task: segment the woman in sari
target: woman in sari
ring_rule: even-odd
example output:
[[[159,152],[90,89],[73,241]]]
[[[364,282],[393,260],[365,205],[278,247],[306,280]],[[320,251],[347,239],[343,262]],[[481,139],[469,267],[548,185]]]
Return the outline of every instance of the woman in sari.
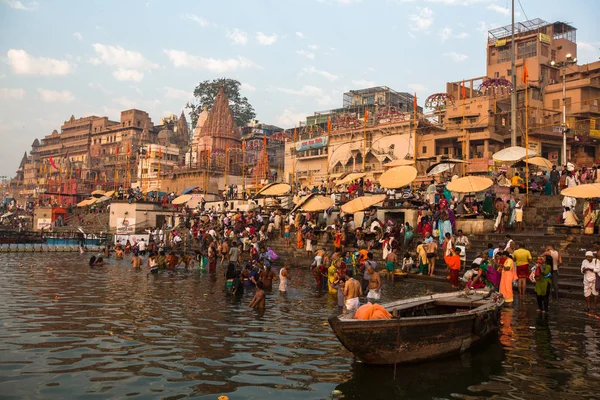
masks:
[[[489,287],[497,291],[499,287],[500,283],[501,277],[500,273],[495,269],[493,265],[490,264],[490,260],[487,257],[487,253],[483,253],[482,258],[484,258],[479,267],[482,272],[483,278],[484,276],[483,282]]]
[[[413,232],[413,228],[408,221],[405,223],[404,232],[404,247],[408,247],[408,246],[411,242],[413,238],[414,233]]]
[[[595,224],[598,217],[598,211],[593,209],[593,201],[587,200],[586,201],[583,208],[583,217],[584,235],[594,235],[594,230]]]
[[[449,233],[452,238],[452,227],[451,223],[448,218],[448,216],[445,212],[443,213],[442,213],[439,220],[438,219],[439,239],[440,245],[444,242],[446,235],[446,233]]]
[[[549,255],[544,258],[540,257],[539,256],[536,262],[535,279],[535,289],[538,306],[538,312],[548,312],[549,298],[551,283],[551,274],[553,262],[553,258]]]
[[[511,306],[514,300],[513,289],[513,282],[517,280],[517,276],[515,272],[515,266],[513,260],[508,252],[503,252],[498,264],[501,266],[501,276],[499,288],[500,292],[504,297],[506,306]]]
[[[337,270],[334,262],[331,262],[331,263],[327,271],[328,292],[332,294],[336,294],[337,293],[337,289],[333,287],[334,283],[338,278],[336,275]]]
[[[297,248],[299,249],[303,249],[304,247],[304,243],[301,229],[298,228],[297,233]]]

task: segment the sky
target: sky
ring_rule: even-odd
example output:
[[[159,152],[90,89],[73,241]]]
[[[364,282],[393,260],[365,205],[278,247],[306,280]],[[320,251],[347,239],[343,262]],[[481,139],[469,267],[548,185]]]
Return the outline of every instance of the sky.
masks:
[[[242,84],[241,93],[248,98],[261,122],[290,128],[312,113],[342,106],[342,93],[348,90],[384,85],[401,92],[416,92],[421,106],[428,95],[445,91],[445,83],[484,75],[487,30],[510,24],[510,0],[162,0],[52,0],[0,0],[0,176],[13,176],[25,151],[29,151],[32,142],[56,130],[73,115],[77,118],[93,115],[102,116],[118,121],[122,110],[135,108],[147,111],[155,124],[171,113],[179,115],[192,96],[193,89],[201,81],[224,77],[238,79]],[[600,58],[600,30],[596,23],[600,5],[599,0],[521,0],[516,2],[517,21],[538,18],[551,22],[559,20],[571,23],[577,28],[578,58],[585,63]]]

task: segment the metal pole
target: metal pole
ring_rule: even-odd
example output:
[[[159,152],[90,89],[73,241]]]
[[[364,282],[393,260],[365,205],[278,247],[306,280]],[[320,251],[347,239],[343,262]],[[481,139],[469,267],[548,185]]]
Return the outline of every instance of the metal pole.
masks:
[[[513,88],[513,92],[511,94],[511,146],[517,146],[517,117],[516,113],[517,107],[517,102],[515,60],[516,45],[515,41],[514,12],[514,0],[512,0],[512,19],[511,42],[511,80]]]
[[[563,80],[562,85],[562,131],[563,135],[562,160],[562,164],[565,165],[567,164],[567,155],[566,132],[567,128],[566,121],[566,65],[562,66],[563,77],[562,75]]]

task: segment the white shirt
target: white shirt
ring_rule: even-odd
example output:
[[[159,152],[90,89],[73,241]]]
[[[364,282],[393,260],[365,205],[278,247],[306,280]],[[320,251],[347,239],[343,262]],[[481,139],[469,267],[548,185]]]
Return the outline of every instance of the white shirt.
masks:
[[[145,241],[142,241],[138,242],[138,249],[141,251],[145,251],[146,247],[146,245]]]
[[[600,265],[597,259],[593,259],[591,262],[586,259],[582,261],[581,271],[584,276],[584,281],[590,282],[594,282],[596,279],[596,274],[600,272]],[[585,268],[589,268],[594,269],[591,271],[584,271]]]
[[[508,251],[511,247],[514,242],[511,238],[507,243],[505,247],[504,251]]]
[[[472,264],[478,265],[482,265],[481,264],[483,260],[482,257],[476,257],[478,258],[474,259]]]

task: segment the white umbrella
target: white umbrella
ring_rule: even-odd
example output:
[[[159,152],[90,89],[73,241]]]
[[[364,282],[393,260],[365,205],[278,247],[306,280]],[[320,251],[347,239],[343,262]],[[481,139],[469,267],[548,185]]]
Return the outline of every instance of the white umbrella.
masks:
[[[432,176],[440,174],[447,171],[451,170],[456,164],[445,163],[441,163],[433,167],[427,174],[427,176]]]
[[[518,146],[513,146],[500,150],[492,155],[493,160],[499,162],[514,162],[519,161],[526,158],[527,152],[525,148]],[[538,153],[530,149],[528,152],[530,157],[534,157]]]

